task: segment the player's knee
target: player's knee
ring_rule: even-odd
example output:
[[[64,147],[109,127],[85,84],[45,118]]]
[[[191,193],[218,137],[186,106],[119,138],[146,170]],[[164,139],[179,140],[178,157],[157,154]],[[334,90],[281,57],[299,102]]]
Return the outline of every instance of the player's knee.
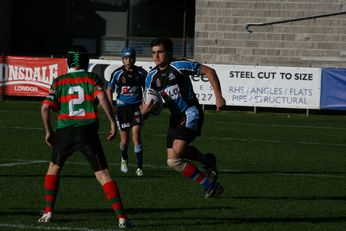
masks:
[[[134,152],[137,153],[144,151],[143,150],[143,145],[139,144],[138,145],[134,145]]]
[[[109,169],[103,169],[105,170],[101,170],[97,171],[94,173],[98,182],[102,185],[103,185],[108,182],[112,180],[112,179],[108,170]]]
[[[186,162],[179,158],[177,159],[167,159],[167,163],[168,167],[174,170],[179,172],[183,172],[184,169],[186,165]]]

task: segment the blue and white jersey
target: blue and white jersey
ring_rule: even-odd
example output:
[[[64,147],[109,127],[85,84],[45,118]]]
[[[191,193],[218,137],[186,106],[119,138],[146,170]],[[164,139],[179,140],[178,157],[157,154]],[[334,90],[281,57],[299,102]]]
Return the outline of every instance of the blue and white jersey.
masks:
[[[172,115],[183,113],[189,108],[193,106],[199,106],[199,103],[194,92],[192,84],[190,77],[192,75],[200,75],[200,69],[202,65],[200,63],[184,60],[171,62],[169,66],[165,70],[161,70],[157,67],[153,68],[149,73],[146,79],[145,84],[145,89],[151,88],[159,91],[162,97],[166,103],[170,110]]]
[[[116,101],[118,107],[129,105],[141,104],[142,100],[142,89],[144,89],[145,83],[145,79],[147,75],[147,71],[141,67],[135,66],[132,72],[128,71],[122,66],[114,71],[112,75],[111,79],[108,85],[112,90],[112,92],[116,92],[117,96]]]

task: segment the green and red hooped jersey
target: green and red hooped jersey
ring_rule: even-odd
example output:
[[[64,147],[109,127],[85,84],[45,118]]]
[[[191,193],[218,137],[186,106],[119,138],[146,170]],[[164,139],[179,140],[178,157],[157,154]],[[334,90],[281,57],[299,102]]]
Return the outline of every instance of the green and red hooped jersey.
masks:
[[[60,76],[53,80],[49,93],[43,101],[42,103],[50,105],[54,111],[58,112],[57,129],[74,126],[73,127],[90,124],[98,120],[97,115],[97,106],[95,102],[95,99],[98,94],[103,91],[103,85],[102,81],[97,74],[84,71],[76,71]]]

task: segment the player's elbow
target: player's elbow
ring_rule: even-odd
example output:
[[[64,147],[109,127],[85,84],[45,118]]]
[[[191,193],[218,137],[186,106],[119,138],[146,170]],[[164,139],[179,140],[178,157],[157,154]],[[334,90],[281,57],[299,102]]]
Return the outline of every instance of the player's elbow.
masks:
[[[201,74],[203,75],[212,76],[216,76],[216,72],[215,69],[212,68],[208,66],[204,65],[203,65],[201,70]]]

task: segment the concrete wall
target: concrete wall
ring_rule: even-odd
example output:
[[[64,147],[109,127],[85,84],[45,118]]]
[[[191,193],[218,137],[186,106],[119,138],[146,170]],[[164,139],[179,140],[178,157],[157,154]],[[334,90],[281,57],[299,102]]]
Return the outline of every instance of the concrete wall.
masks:
[[[247,33],[243,26],[246,23],[255,23],[329,13],[340,11],[346,11],[346,2],[342,0],[227,0],[196,0],[195,50],[194,60],[206,63],[252,65],[262,65],[314,67],[346,67],[346,14],[330,17],[259,27],[251,27],[254,33]]]
[[[1,0],[0,3],[0,51],[0,55],[5,54],[7,54],[11,49],[11,38],[12,32],[11,28],[12,22],[12,14],[11,16],[12,8],[12,4],[11,0]]]

